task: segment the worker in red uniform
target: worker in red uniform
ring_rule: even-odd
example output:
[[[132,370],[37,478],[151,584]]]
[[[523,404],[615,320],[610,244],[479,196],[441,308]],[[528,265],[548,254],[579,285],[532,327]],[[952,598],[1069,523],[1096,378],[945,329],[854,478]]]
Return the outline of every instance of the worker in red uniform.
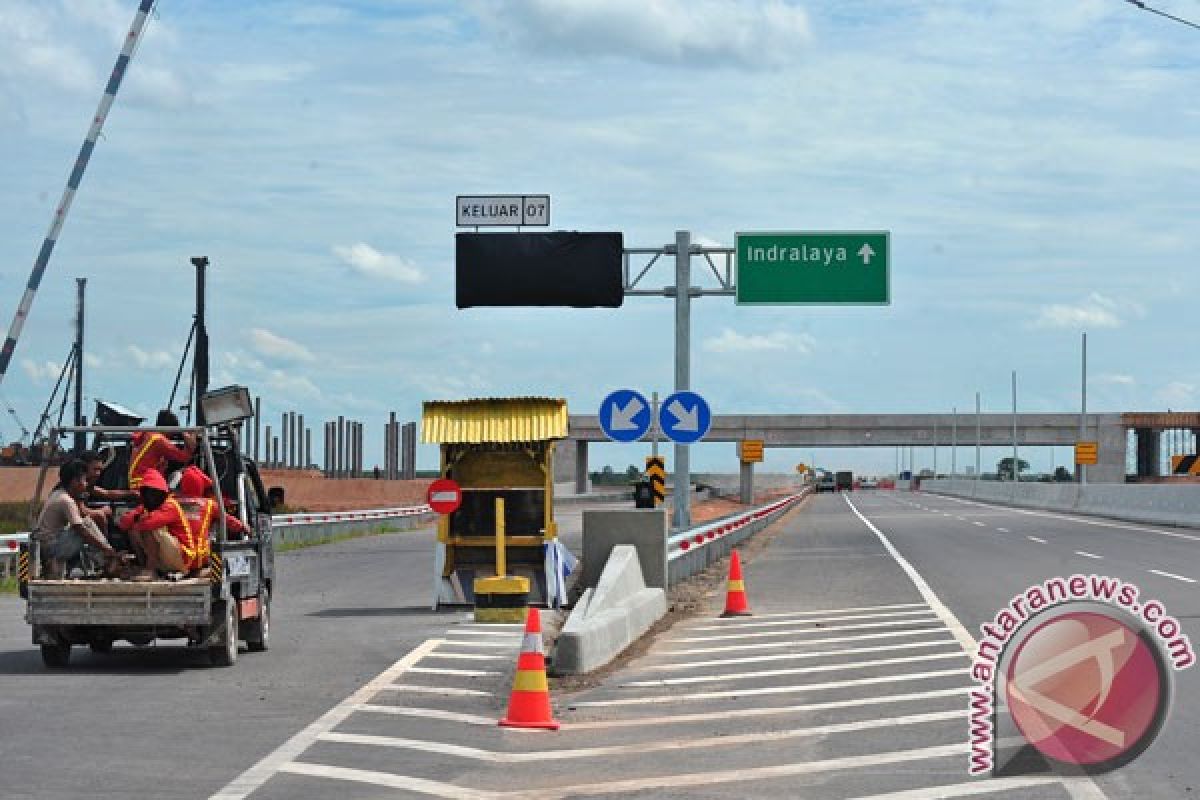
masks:
[[[157,471],[161,476],[166,474],[171,462],[185,464],[191,461],[196,448],[196,438],[194,434],[183,433],[184,447],[180,448],[174,444],[162,433],[145,431],[139,431],[133,435],[131,442],[132,454],[129,467],[129,487],[135,490],[140,489],[144,474],[150,470]],[[179,420],[171,410],[161,410],[157,416],[156,425],[160,427],[179,427]]]
[[[155,580],[161,572],[182,572],[194,577],[207,567],[211,550],[207,531],[201,534],[192,523],[179,500],[170,494],[167,484],[161,473],[153,468],[142,471],[139,492],[142,504],[125,514],[118,522],[118,527],[129,533],[135,548],[143,559],[144,569],[133,580]]]
[[[181,471],[178,486],[178,498],[195,531],[202,531],[211,539],[213,525],[217,520],[218,505],[213,495],[213,482],[203,471],[193,464]],[[232,514],[225,512],[226,532],[230,539],[243,538],[249,531],[240,519]]]

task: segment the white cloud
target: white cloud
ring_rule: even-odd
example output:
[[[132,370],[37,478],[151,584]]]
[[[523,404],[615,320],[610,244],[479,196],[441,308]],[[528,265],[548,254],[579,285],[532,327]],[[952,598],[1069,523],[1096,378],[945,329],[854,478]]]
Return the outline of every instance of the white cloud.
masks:
[[[37,383],[56,380],[61,372],[63,366],[50,361],[39,363],[31,359],[24,359],[21,363],[21,367],[31,380]]]
[[[255,328],[250,331],[250,345],[260,355],[266,358],[284,362],[310,362],[316,359],[308,348],[296,342],[261,328]]]
[[[724,328],[720,335],[706,340],[703,346],[706,351],[721,353],[760,352],[791,352],[807,355],[811,353],[816,344],[815,338],[808,334],[795,334],[783,331],[778,331],[767,334],[742,334],[729,328]]]
[[[1128,302],[1121,304],[1114,300],[1098,293],[1093,293],[1076,305],[1056,304],[1046,305],[1041,307],[1035,320],[1031,323],[1034,328],[1066,328],[1071,329],[1120,327],[1128,318],[1139,318],[1144,316],[1144,309],[1138,304]]]
[[[152,371],[171,367],[177,365],[177,359],[169,353],[162,350],[148,351],[136,345],[130,345],[125,349],[133,361],[134,366],[139,370]]]
[[[335,245],[332,249],[333,253],[356,273],[365,277],[378,278],[413,284],[423,282],[424,276],[416,265],[396,255],[381,252],[363,241],[349,246]]]
[[[1089,383],[1104,386],[1117,386],[1132,387],[1136,385],[1136,381],[1133,376],[1122,374],[1102,374],[1089,378]]]
[[[1173,410],[1177,410],[1193,408],[1196,404],[1197,398],[1197,385],[1181,381],[1171,381],[1156,393],[1156,398],[1161,405]]]
[[[86,368],[97,369],[104,367],[104,359],[91,353],[85,353],[84,358],[84,364]]]
[[[475,2],[474,11],[491,29],[532,49],[570,55],[606,56],[615,54],[657,64],[684,64],[695,67],[734,66],[749,68],[777,67],[795,60],[799,51],[813,39],[806,11],[781,0],[748,3],[741,0],[512,0]]]

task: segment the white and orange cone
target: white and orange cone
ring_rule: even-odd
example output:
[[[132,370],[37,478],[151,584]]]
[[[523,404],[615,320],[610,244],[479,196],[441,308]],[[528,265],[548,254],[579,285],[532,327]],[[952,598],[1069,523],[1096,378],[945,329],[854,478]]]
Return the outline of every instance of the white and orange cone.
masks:
[[[507,715],[499,721],[499,726],[556,730],[561,726],[552,716],[546,673],[539,612],[537,608],[529,607],[522,647],[518,659],[516,672]]]
[[[751,616],[745,592],[745,586],[741,568],[739,552],[735,548],[731,553],[730,567],[727,588],[727,597],[725,610],[720,617]]]

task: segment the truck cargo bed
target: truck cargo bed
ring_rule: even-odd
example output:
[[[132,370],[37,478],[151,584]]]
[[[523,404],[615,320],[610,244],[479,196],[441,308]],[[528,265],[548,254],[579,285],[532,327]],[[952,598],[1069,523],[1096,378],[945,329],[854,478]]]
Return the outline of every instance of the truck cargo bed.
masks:
[[[164,626],[209,624],[211,616],[211,583],[205,579],[189,579],[174,581],[68,580],[36,580],[29,583],[27,622],[36,625],[137,625]]]

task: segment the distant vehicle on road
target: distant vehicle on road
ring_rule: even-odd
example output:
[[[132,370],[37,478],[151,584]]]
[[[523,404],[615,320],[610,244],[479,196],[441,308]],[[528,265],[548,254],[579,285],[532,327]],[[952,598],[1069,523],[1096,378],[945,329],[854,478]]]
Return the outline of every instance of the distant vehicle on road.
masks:
[[[817,493],[826,492],[834,493],[836,490],[835,476],[831,473],[823,473],[817,481],[815,489]]]
[[[852,471],[838,471],[836,474],[836,491],[850,491],[853,489],[854,479]]]
[[[874,489],[879,488],[879,482],[874,478],[862,478],[859,484],[859,488],[864,489]]]

